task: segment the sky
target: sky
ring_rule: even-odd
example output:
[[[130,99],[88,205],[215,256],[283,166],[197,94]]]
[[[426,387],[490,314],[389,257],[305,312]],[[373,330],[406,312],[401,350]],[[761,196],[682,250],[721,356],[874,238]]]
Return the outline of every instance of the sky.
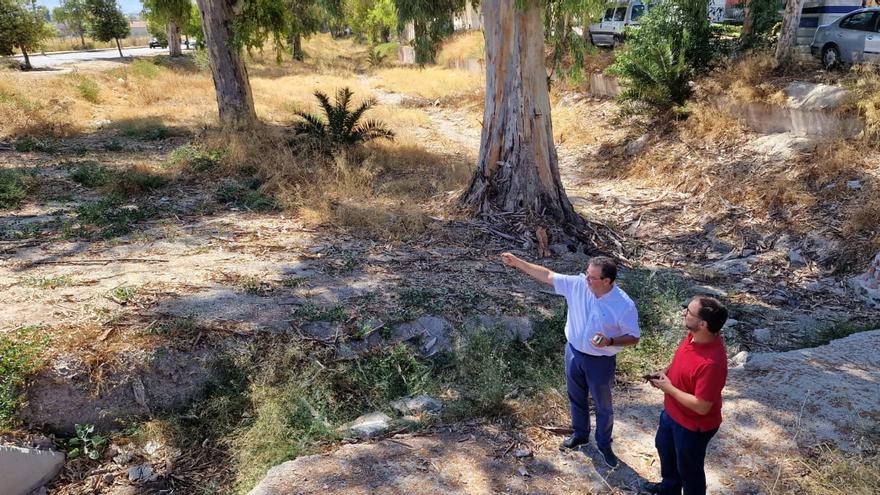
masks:
[[[143,8],[141,0],[117,0],[118,3],[123,13],[127,15],[140,12]],[[46,6],[51,12],[52,8],[60,6],[62,0],[37,0],[37,5]]]

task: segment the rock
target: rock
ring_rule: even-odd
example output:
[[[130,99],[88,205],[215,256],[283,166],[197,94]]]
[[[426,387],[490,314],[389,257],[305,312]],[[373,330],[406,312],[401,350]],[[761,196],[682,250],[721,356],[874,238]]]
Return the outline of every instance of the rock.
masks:
[[[862,182],[858,180],[854,180],[850,181],[847,181],[847,187],[852,190],[857,190],[862,188]]]
[[[391,403],[391,407],[398,411],[403,415],[412,414],[419,414],[427,412],[433,413],[439,411],[442,407],[442,402],[427,395],[419,395],[419,396],[401,399]]]
[[[450,323],[446,319],[436,316],[423,316],[412,322],[401,324],[393,331],[392,338],[393,341],[403,341],[410,340],[414,338],[421,338],[420,354],[424,357],[429,357],[443,350],[447,350],[451,349],[452,343],[451,335],[454,329]]]
[[[532,338],[534,325],[529,317],[478,315],[465,322],[464,327],[465,331],[471,333],[484,329],[491,330],[495,329],[502,330],[507,338],[522,341],[526,341]]]
[[[770,329],[766,328],[757,328],[753,330],[753,335],[756,341],[760,343],[767,343],[771,340],[772,334]]]
[[[43,486],[33,491],[28,495],[48,495],[48,491],[46,487]]]
[[[49,450],[41,450],[8,446],[0,446],[0,480],[2,484],[0,491],[5,494],[27,494],[39,489],[54,478],[63,467],[65,456],[61,453]]]
[[[791,249],[788,254],[789,261],[792,266],[806,266],[807,263],[806,260],[802,254],[800,249]]]
[[[525,458],[530,457],[533,455],[531,450],[527,449],[517,449],[515,450],[514,451],[514,456],[518,458]]]
[[[875,307],[880,307],[880,253],[878,253],[871,262],[864,273],[856,277],[848,279],[848,285],[853,288],[862,299],[867,303]]]
[[[746,258],[747,258],[755,254],[755,251],[752,249],[743,249],[742,254],[741,252],[741,257]]]
[[[833,109],[839,107],[849,96],[851,92],[839,86],[835,86],[823,84],[819,84],[798,81],[790,83],[786,88],[784,93],[788,96],[787,105],[789,108],[805,110],[818,110]]]
[[[748,273],[750,268],[751,263],[756,261],[753,256],[748,258],[744,258],[725,260],[712,263],[706,267],[715,272],[720,276],[735,277],[744,275]]]
[[[317,321],[313,322],[309,322],[301,326],[301,330],[305,333],[314,338],[323,341],[332,341],[340,330],[340,326],[331,322],[323,321]]]
[[[765,157],[774,160],[791,160],[801,153],[812,149],[815,145],[815,141],[807,137],[791,132],[784,132],[771,134],[752,140],[746,145],[746,149],[756,155]]]
[[[742,351],[733,356],[729,361],[729,367],[739,367],[744,365],[749,359],[750,355],[748,351]]]
[[[728,328],[733,327],[739,324],[739,321],[731,318],[728,318],[724,325],[724,328]]]
[[[135,466],[128,469],[127,473],[129,482],[135,483],[155,481],[159,476],[154,471],[151,465],[147,463]]]
[[[517,472],[523,477],[528,477],[531,475],[530,474],[525,467],[521,466],[517,468]]]
[[[627,144],[625,150],[627,156],[634,156],[642,152],[646,146],[648,142],[649,138],[649,134],[644,134],[637,139]]]
[[[691,288],[692,291],[699,294],[703,294],[718,298],[723,298],[728,296],[727,292],[722,289],[707,285],[693,285]]]
[[[351,423],[343,427],[342,430],[347,432],[352,435],[359,438],[368,438],[380,435],[389,429],[391,418],[382,412],[376,412],[364,415],[359,417]]]
[[[554,254],[559,256],[567,254],[570,252],[568,245],[563,243],[558,243],[549,246],[550,252]]]

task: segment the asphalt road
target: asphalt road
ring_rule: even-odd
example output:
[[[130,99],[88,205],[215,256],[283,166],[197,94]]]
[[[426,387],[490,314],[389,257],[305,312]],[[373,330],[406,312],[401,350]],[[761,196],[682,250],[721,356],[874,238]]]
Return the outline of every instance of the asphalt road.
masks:
[[[75,52],[65,53],[53,53],[45,55],[35,54],[30,54],[30,59],[31,63],[34,68],[47,68],[56,67],[67,64],[95,60],[119,60],[119,53],[117,48],[100,50]],[[123,48],[122,51],[125,57],[135,57],[152,56],[162,54],[167,54],[169,50],[158,48],[153,49],[145,48]],[[18,56],[19,61],[24,57]]]

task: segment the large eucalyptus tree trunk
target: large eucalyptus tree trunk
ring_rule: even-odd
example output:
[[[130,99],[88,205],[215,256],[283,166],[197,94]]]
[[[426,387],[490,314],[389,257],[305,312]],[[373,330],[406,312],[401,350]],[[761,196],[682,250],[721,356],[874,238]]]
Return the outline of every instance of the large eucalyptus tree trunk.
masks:
[[[787,2],[775,55],[777,67],[786,64],[791,60],[792,50],[797,41],[797,34],[800,22],[804,0],[787,0]]]
[[[240,0],[197,0],[205,36],[205,43],[209,58],[215,87],[221,124],[238,126],[252,123],[256,121],[255,107],[246,67],[239,51],[232,43],[232,25],[236,6],[240,4]]]
[[[481,213],[496,211],[525,213],[534,219],[538,217],[558,223],[580,225],[583,221],[574,211],[561,183],[557,155],[553,142],[547,76],[544,64],[544,32],[539,1],[527,0],[522,7],[517,7],[518,0],[486,0],[482,2],[486,53],[486,83],[484,115],[478,167],[469,187],[461,200]]]
[[[167,26],[167,35],[169,52],[169,56],[174,57],[179,57],[182,55],[181,50],[181,38],[179,29],[177,24],[173,22],[169,22]]]

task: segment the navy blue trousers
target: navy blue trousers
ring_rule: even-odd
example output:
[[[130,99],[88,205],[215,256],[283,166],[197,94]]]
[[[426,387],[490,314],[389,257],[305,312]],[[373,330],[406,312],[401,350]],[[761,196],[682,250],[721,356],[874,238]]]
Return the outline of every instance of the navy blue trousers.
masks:
[[[691,431],[678,424],[664,411],[660,415],[659,426],[655,439],[655,444],[660,458],[662,482],[661,486],[665,495],[681,495],[683,489],[684,495],[706,495],[706,482],[704,468],[705,453],[709,442],[719,429],[703,432]]]
[[[588,398],[592,394],[596,415],[596,427],[595,437],[598,448],[610,447],[612,441],[613,415],[611,387],[616,366],[616,356],[594,356],[582,353],[576,350],[569,343],[566,347],[566,353],[565,357],[567,386],[574,437],[581,439],[588,440],[591,427]]]

